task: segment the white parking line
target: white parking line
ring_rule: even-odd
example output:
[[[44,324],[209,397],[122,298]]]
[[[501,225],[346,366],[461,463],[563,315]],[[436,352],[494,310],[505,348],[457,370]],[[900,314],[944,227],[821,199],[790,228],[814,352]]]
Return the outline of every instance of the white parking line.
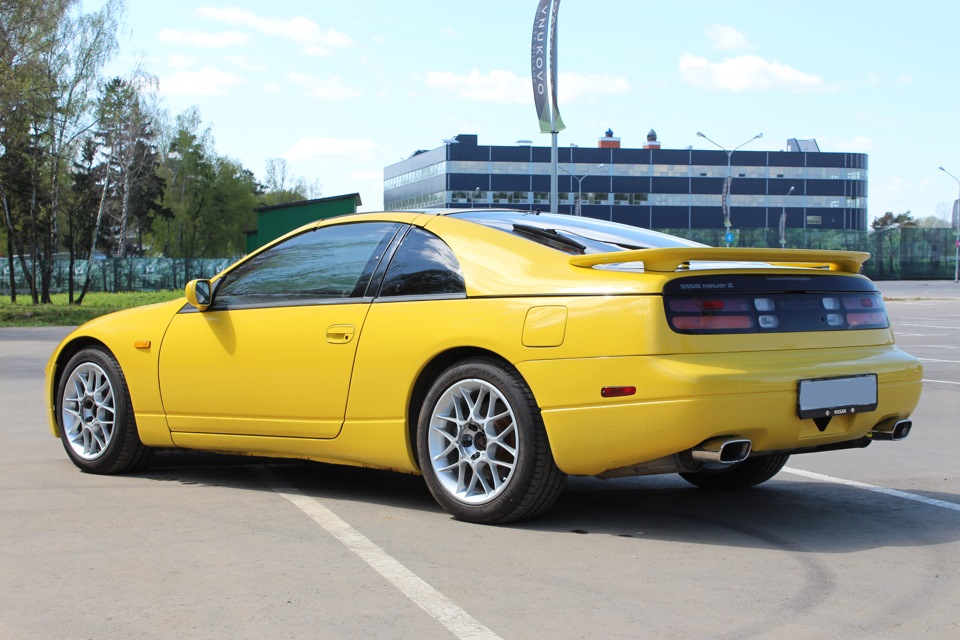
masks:
[[[305,495],[265,467],[255,466],[251,468],[269,488],[293,504],[343,544],[457,637],[463,640],[503,640],[497,635],[435,589],[315,499]]]
[[[907,348],[912,349],[924,348],[937,349],[960,349],[960,346],[956,345],[930,344],[912,344]]]
[[[911,493],[850,480],[843,479],[798,469],[786,467],[782,471],[792,474],[812,479],[859,488],[879,493],[938,507],[960,512],[960,504],[929,498]]]
[[[922,382],[926,383],[928,382],[932,383],[947,384],[960,385],[960,382],[954,381],[948,381],[928,379],[922,379]]]
[[[922,358],[918,358],[923,362],[947,363],[960,363],[960,360],[946,360],[942,359]]]
[[[917,323],[902,323],[895,323],[894,327],[899,326],[905,326],[926,328],[947,329],[956,329],[959,327],[955,326],[932,325]],[[935,334],[938,335],[943,335],[941,334]]]

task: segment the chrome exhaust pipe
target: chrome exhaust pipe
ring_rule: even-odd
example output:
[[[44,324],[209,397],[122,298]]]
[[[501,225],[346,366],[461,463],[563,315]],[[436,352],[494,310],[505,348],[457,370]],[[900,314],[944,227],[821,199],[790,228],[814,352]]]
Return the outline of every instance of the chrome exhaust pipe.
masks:
[[[898,420],[898,421],[881,424],[876,425],[870,433],[874,440],[893,441],[899,441],[905,439],[909,435],[912,428],[912,420]]]
[[[742,462],[750,455],[752,448],[752,442],[747,439],[734,439],[721,437],[708,440],[691,450],[691,455],[694,460],[707,463],[732,464]]]

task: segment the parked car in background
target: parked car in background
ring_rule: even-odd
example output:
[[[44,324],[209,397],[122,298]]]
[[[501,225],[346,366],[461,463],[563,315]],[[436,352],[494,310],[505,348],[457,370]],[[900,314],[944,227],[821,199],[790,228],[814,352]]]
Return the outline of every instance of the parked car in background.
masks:
[[[826,251],[714,248],[639,228],[581,217],[503,210],[473,209],[356,214],[310,224],[249,255],[210,280],[189,282],[185,299],[104,316],[75,330],[57,347],[47,366],[46,396],[53,430],[78,468],[93,473],[127,473],[147,464],[156,448],[183,448],[307,459],[421,473],[438,504],[459,519],[497,524],[540,514],[555,501],[567,475],[612,477],[674,472],[701,488],[746,488],[773,478],[791,455],[858,447],[906,437],[921,391],[922,367],[918,360],[897,349],[882,298],[873,284],[858,273],[868,254]]]

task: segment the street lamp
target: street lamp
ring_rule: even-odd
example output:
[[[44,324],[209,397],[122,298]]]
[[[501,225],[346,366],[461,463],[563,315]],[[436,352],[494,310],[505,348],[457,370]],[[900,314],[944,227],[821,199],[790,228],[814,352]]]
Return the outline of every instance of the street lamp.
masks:
[[[960,283],[960,209],[958,209],[956,228],[955,251],[955,283]],[[939,169],[955,180],[960,186],[960,178],[958,178],[946,170],[944,167],[940,166]],[[960,207],[960,199],[958,199],[958,207]]]
[[[730,189],[732,180],[731,165],[731,161],[732,153],[753,141],[762,138],[763,134],[759,133],[740,145],[730,150],[729,150],[708,137],[702,132],[698,131],[696,135],[703,138],[716,146],[726,153],[727,157],[727,172],[722,191],[722,204],[724,220],[724,225],[726,229],[727,246],[730,247],[730,234],[731,224],[729,203]]]
[[[557,167],[578,181],[578,194],[575,211],[575,216],[581,216],[582,190],[582,183],[583,179],[605,166],[606,165],[601,163],[585,174],[579,177],[575,175],[561,166]]]
[[[786,221],[786,203],[787,197],[791,195],[796,188],[792,185],[783,199],[782,210],[779,227],[781,249],[785,248],[786,241],[785,237]]]

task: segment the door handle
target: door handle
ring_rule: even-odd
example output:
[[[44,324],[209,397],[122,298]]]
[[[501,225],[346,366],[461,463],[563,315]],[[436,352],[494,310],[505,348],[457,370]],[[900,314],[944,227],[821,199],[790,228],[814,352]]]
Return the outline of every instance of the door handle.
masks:
[[[326,333],[326,341],[332,344],[344,344],[348,343],[353,339],[355,332],[355,327],[352,325],[347,325],[332,325],[327,328]]]

